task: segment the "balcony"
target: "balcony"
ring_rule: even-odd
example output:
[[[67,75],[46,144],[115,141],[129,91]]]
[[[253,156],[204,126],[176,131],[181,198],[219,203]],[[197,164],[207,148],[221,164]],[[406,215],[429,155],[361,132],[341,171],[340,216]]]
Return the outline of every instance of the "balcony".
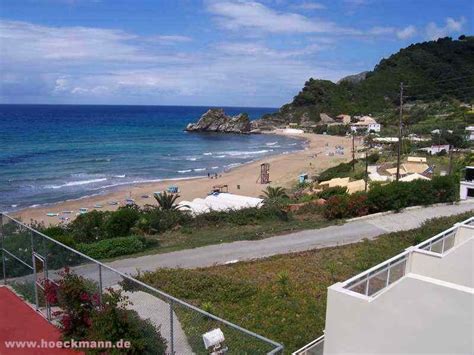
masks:
[[[472,335],[474,331],[474,216],[467,220],[457,224],[447,230],[352,278],[329,287],[325,335],[294,354],[385,353],[474,353],[474,345]]]

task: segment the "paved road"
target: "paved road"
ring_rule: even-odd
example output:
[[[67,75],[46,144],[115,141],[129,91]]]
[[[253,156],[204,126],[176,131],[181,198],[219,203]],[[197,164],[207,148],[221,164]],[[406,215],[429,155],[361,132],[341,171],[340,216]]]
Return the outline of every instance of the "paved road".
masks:
[[[151,255],[114,261],[106,264],[125,273],[135,274],[137,269],[144,271],[153,270],[160,267],[179,268],[189,268],[204,267],[239,260],[247,260],[267,257],[269,256],[357,242],[365,238],[373,238],[389,232],[412,229],[418,227],[425,221],[432,218],[457,214],[469,211],[474,212],[474,201],[469,200],[460,204],[411,209],[399,213],[372,217],[348,222],[342,225],[313,230],[307,230],[255,241],[239,241],[162,254]]]

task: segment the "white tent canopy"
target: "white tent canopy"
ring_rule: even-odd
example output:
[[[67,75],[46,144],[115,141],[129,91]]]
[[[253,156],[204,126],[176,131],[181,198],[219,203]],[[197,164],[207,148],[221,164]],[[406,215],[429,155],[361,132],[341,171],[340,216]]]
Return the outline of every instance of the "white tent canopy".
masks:
[[[222,211],[235,210],[252,207],[261,207],[263,199],[227,193],[218,193],[210,195],[203,199],[201,198],[197,198],[191,201],[181,201],[178,205],[183,206],[182,210],[188,210],[195,215],[213,211]]]

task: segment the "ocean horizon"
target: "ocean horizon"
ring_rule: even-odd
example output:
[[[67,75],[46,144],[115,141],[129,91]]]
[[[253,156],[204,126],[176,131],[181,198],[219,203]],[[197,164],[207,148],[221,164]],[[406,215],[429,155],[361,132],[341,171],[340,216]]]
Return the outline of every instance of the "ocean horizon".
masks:
[[[0,211],[8,212],[28,207],[47,204],[104,193],[122,186],[172,179],[181,179],[218,174],[241,165],[264,157],[303,149],[304,141],[288,137],[269,135],[244,135],[205,133],[188,133],[183,130],[187,123],[197,121],[211,106],[98,105],[42,105],[1,104],[0,110]],[[277,108],[235,107],[221,107],[231,116],[245,111],[253,120],[267,113],[275,112]]]

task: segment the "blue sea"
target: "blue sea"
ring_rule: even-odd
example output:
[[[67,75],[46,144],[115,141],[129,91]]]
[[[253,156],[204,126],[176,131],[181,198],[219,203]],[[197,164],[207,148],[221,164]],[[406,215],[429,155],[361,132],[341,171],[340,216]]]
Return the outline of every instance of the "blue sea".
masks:
[[[263,135],[240,135],[188,133],[182,131],[187,123],[196,121],[210,107],[150,106],[44,105],[0,105],[0,211],[10,211],[34,205],[39,205],[103,193],[118,186],[174,178],[186,178],[222,172],[245,163],[270,155],[302,149],[303,142],[286,137]],[[225,112],[232,115],[246,111],[253,120],[267,113],[276,112],[274,108],[225,107]]]

